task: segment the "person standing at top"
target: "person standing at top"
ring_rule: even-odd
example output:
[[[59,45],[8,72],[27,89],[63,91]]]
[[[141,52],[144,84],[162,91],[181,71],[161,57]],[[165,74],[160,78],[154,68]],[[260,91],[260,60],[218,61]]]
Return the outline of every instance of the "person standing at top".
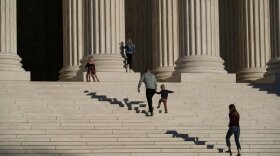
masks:
[[[90,82],[90,76],[92,76],[93,80],[94,82],[96,77],[96,79],[99,83],[99,80],[96,74],[95,64],[93,62],[93,56],[90,56],[88,61],[85,67],[85,69],[87,72],[86,76],[87,82]]]
[[[133,44],[131,39],[129,38],[124,48],[126,49],[126,53],[127,63],[129,67],[129,71],[127,68],[127,73],[128,71],[131,72],[132,70],[132,62],[133,56],[135,52],[135,45]]]
[[[237,156],[241,156],[240,152],[241,148],[240,141],[239,143],[240,129],[239,122],[240,118],[239,113],[238,113],[234,104],[230,104],[229,107],[229,119],[230,119],[229,123],[229,127],[228,131],[226,135],[226,142],[228,149],[227,153],[232,153],[231,150],[230,137],[234,134],[235,141],[237,148],[238,153]]]
[[[146,96],[149,108],[150,116],[153,116],[153,112],[152,99],[155,93],[156,93],[157,85],[157,81],[155,75],[151,73],[149,68],[146,68],[145,71],[144,75],[143,73],[139,81],[138,86],[138,91],[140,94],[140,88],[143,81],[145,83],[146,91]]]

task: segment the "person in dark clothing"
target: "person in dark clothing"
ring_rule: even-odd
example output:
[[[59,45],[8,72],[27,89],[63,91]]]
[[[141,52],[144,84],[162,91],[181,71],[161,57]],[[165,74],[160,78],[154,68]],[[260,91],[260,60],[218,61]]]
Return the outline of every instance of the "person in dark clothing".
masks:
[[[229,128],[226,135],[226,142],[228,149],[227,153],[231,153],[231,149],[230,138],[234,133],[235,141],[237,148],[238,153],[237,156],[241,156],[240,152],[241,148],[240,141],[239,143],[240,129],[239,122],[240,118],[239,114],[236,109],[234,104],[230,104],[229,107],[229,120],[230,118],[229,124]]]
[[[175,92],[171,91],[165,89],[165,85],[163,83],[161,86],[161,91],[160,92],[156,92],[157,94],[161,94],[161,99],[159,100],[157,108],[160,108],[161,102],[165,103],[164,104],[165,113],[168,113],[167,104],[168,93],[173,93]]]
[[[131,39],[129,38],[127,42],[127,43],[124,48],[126,49],[126,53],[127,63],[129,66],[129,70],[126,70],[130,72],[132,71],[132,59],[135,52],[135,45],[133,44]]]
[[[85,67],[85,69],[87,72],[86,76],[87,82],[90,82],[90,75],[92,76],[93,80],[94,82],[96,77],[96,79],[99,83],[99,80],[96,74],[95,65],[93,62],[93,56],[90,56],[88,62]]]
[[[152,98],[156,92],[157,86],[157,81],[155,75],[151,73],[149,68],[146,68],[144,75],[143,73],[139,81],[138,86],[138,92],[140,92],[140,88],[143,81],[145,83],[146,91],[146,96],[149,108],[150,116],[153,116],[153,109],[152,102]]]

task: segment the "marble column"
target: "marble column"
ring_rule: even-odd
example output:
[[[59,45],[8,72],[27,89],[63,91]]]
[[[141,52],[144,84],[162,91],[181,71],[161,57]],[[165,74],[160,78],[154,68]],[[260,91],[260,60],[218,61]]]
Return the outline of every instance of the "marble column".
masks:
[[[21,59],[17,54],[17,25],[16,20],[17,22],[16,11],[16,0],[0,0],[0,5],[1,9],[0,14],[0,32],[1,30],[0,37],[1,42],[0,47],[0,80],[30,80],[30,73],[25,71],[22,67],[21,60]]]
[[[153,70],[158,80],[164,80],[167,78],[171,77],[173,72],[174,72],[175,62],[178,58],[179,53],[179,49],[178,24],[178,0],[153,0],[153,15],[152,19],[153,25],[153,32],[152,36],[153,40]]]
[[[218,0],[179,0],[179,29],[180,31],[179,36],[180,44],[179,48],[180,54],[180,58],[176,61],[176,65],[175,69],[177,73],[226,73],[223,63],[224,63],[220,56],[219,28],[219,11]]]
[[[120,44],[121,42],[125,42],[125,31],[124,0],[85,0],[85,51],[83,61],[83,66],[80,67],[82,71],[89,55],[93,55],[95,65],[97,71],[108,72],[125,72],[123,60],[124,60],[121,55]]]
[[[241,20],[239,26],[240,26],[239,37],[240,48],[239,52],[240,68],[237,73],[237,80],[240,82],[252,82],[262,78],[266,70],[266,64],[269,60],[271,56],[270,39],[270,28],[269,5],[269,0],[239,0],[239,11],[240,15],[239,16]]]
[[[271,48],[272,56],[268,63],[267,64],[268,66],[266,74],[265,72],[265,77],[271,79],[269,80],[273,80],[269,82],[275,83],[277,81],[278,83],[280,82],[279,78],[280,74],[280,29],[280,1],[278,0],[272,0],[270,1],[270,5],[271,29]],[[278,80],[275,79],[277,79],[278,76]]]
[[[60,71],[60,74],[59,79],[63,81],[72,80],[77,74],[78,69],[79,71],[80,60],[82,59],[83,55],[83,4],[83,0],[63,0],[63,67]]]

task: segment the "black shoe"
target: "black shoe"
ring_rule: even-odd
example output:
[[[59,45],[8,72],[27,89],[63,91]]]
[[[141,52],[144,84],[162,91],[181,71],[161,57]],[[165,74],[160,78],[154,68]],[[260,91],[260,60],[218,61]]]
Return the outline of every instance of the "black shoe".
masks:
[[[239,153],[235,156],[241,156],[241,154]]]
[[[155,107],[158,109],[161,107],[159,106]]]
[[[231,150],[227,150],[227,151],[224,152],[226,153],[232,153]]]
[[[155,114],[151,113],[150,116],[153,116]]]

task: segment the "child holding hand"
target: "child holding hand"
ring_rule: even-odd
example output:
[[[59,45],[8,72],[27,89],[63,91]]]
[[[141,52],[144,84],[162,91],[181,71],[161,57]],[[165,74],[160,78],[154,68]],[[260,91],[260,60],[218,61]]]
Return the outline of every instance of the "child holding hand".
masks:
[[[161,88],[161,91],[160,92],[156,92],[157,94],[161,94],[161,99],[159,100],[157,108],[159,109],[161,104],[162,101],[164,104],[165,113],[168,113],[167,105],[167,101],[168,95],[169,93],[173,93],[175,92],[171,91],[165,89],[165,85],[163,83],[160,88]]]

